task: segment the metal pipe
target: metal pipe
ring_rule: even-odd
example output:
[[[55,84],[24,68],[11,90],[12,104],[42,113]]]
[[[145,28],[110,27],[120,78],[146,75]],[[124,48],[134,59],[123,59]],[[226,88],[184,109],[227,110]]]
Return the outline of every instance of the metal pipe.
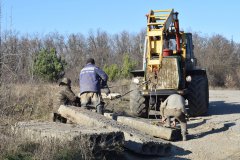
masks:
[[[181,52],[180,43],[180,36],[179,27],[178,12],[173,13],[175,14],[174,21],[174,25],[176,32],[176,39],[177,49],[177,53],[180,53]]]

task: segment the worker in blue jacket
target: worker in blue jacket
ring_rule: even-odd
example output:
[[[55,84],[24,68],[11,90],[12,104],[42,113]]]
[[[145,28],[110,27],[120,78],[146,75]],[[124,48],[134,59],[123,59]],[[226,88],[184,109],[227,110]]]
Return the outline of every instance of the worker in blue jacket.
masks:
[[[93,58],[89,58],[84,68],[81,70],[80,75],[79,81],[80,85],[80,93],[81,103],[81,107],[88,109],[91,106],[95,107],[97,111],[97,113],[103,114],[104,110],[104,103],[101,96],[101,90],[103,87],[107,95],[108,93],[109,95],[110,91],[107,85],[108,76],[107,75],[104,71],[99,68],[100,67],[95,66],[95,62]]]

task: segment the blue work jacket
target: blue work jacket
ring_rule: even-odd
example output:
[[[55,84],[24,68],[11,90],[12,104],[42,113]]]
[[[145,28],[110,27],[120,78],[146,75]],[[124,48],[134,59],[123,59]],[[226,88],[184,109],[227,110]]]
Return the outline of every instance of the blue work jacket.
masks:
[[[107,75],[105,72],[96,66],[90,63],[89,62],[81,71],[79,77],[80,90],[80,94],[84,93],[85,92],[91,92],[100,93],[101,87],[103,87],[107,85],[108,76]]]

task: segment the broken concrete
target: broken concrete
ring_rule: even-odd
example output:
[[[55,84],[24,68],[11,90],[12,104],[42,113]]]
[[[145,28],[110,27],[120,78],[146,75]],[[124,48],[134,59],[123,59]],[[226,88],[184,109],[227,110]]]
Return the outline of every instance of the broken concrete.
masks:
[[[133,128],[123,124],[119,123],[118,122],[107,118],[101,115],[78,107],[61,105],[58,111],[62,116],[76,123],[88,126],[92,126],[110,129],[116,131],[121,131],[124,133],[125,143],[125,147],[132,151],[140,154],[149,155],[156,155],[165,156],[170,154],[171,149],[171,145],[170,143],[163,140],[154,138]]]
[[[18,122],[13,128],[14,132],[22,137],[27,139],[31,141],[38,142],[45,141],[52,142],[56,140],[62,142],[73,142],[74,144],[83,143],[83,148],[91,152],[96,151],[100,151],[108,149],[119,149],[123,146],[124,142],[124,137],[123,132],[119,131],[111,131],[107,129],[103,128],[90,127],[82,126],[74,124],[68,124],[49,122]]]
[[[155,137],[161,138],[167,140],[172,140],[170,141],[182,139],[181,138],[181,133],[180,129],[168,128],[161,126],[157,126],[149,123],[144,120],[139,118],[135,118],[123,116],[119,116],[112,113],[105,113],[104,116],[116,120],[121,123],[132,127],[143,132]]]

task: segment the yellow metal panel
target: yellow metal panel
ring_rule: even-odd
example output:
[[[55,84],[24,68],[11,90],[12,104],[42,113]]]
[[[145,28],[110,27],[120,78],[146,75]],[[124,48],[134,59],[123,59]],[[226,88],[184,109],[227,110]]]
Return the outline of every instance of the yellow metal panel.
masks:
[[[164,25],[166,23],[148,23],[147,25],[149,26],[150,25]]]
[[[152,53],[156,53],[160,54],[162,49],[161,42],[162,41],[159,40],[155,41],[151,41],[151,48],[150,53],[151,51],[150,55]]]
[[[157,65],[155,64],[159,65],[160,64],[159,60],[149,60],[148,63],[149,61],[148,65]]]
[[[165,19],[169,16],[167,15],[150,15],[151,18],[161,19],[162,20],[167,20]]]
[[[182,55],[184,62],[186,58],[186,40],[185,33],[181,33],[181,34],[183,41],[181,48],[182,52],[183,52]]]
[[[162,52],[164,43],[163,40],[163,32],[165,32],[169,27],[173,21],[173,9],[168,9],[170,10],[158,10],[150,11],[147,22],[148,22],[147,29],[148,42],[147,53],[147,64],[149,69],[153,70],[153,66],[154,64],[157,65],[157,68],[161,68],[162,64]],[[158,58],[158,61],[154,62],[148,62],[154,57],[152,56],[157,56],[154,58]]]
[[[170,12],[174,9],[168,9],[166,10],[153,10],[153,12]]]
[[[153,30],[148,32],[147,35],[148,36],[152,36],[150,37],[155,36],[160,36],[161,34],[162,33],[158,30],[160,29],[156,30]]]

